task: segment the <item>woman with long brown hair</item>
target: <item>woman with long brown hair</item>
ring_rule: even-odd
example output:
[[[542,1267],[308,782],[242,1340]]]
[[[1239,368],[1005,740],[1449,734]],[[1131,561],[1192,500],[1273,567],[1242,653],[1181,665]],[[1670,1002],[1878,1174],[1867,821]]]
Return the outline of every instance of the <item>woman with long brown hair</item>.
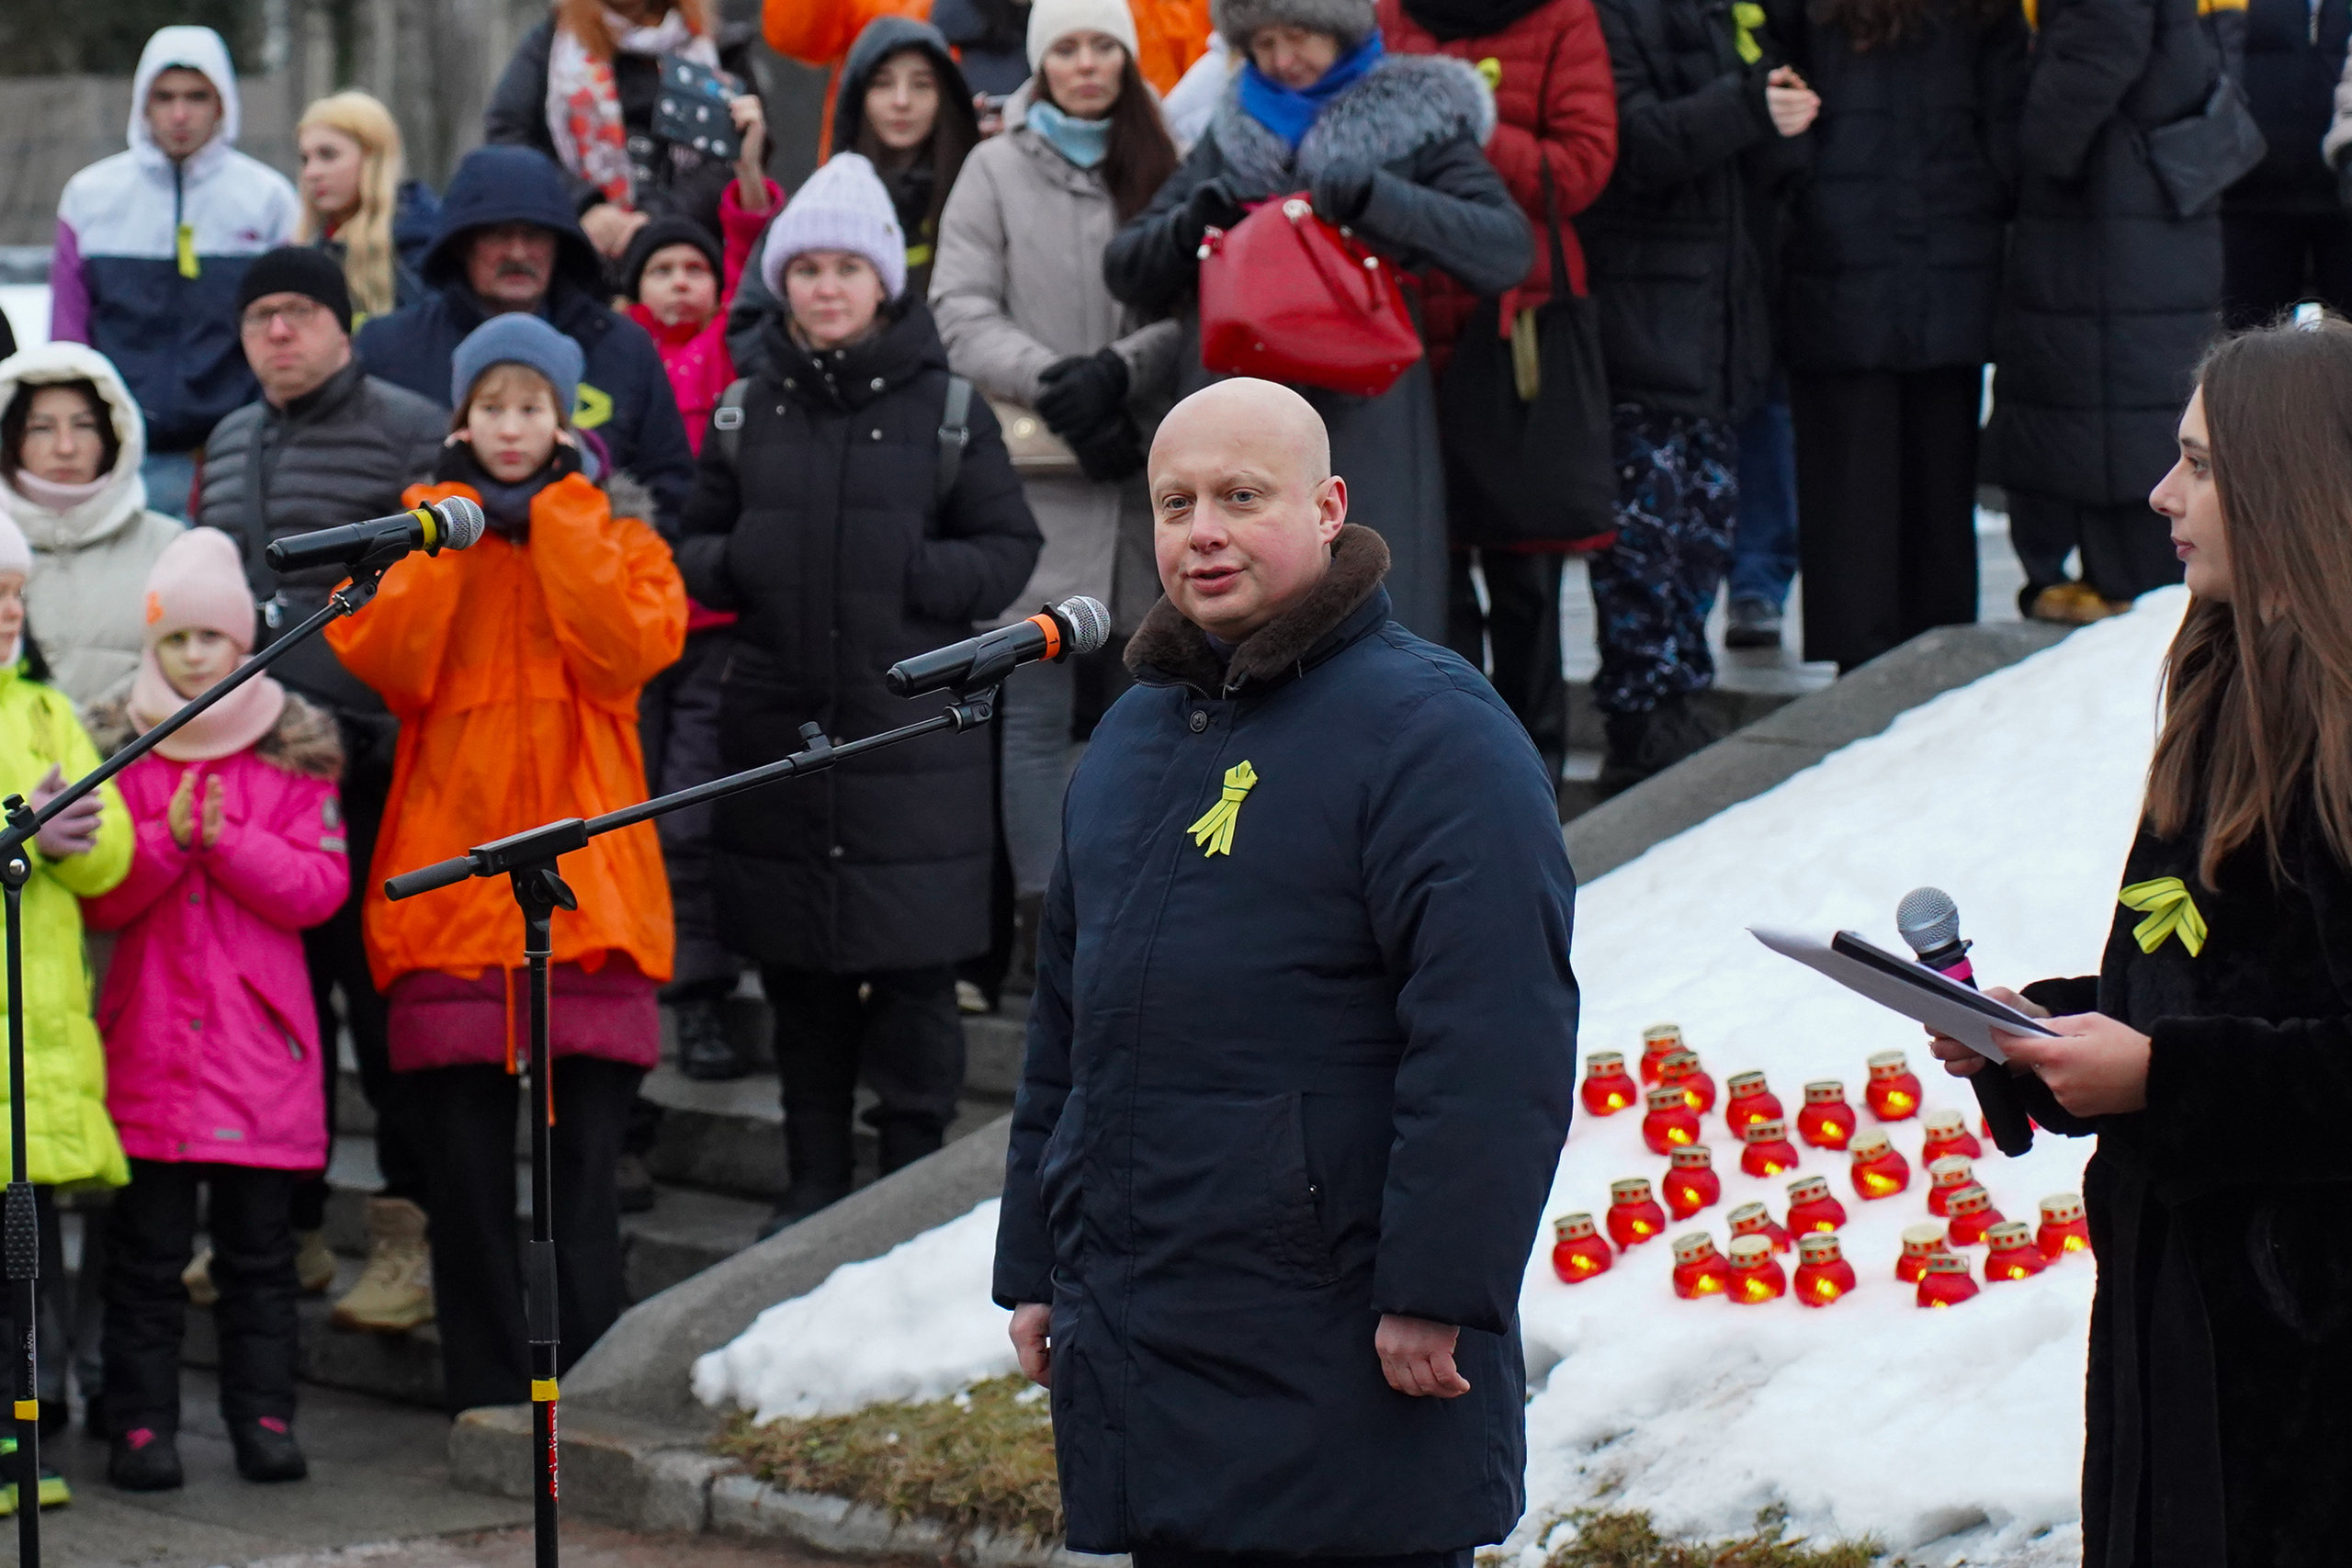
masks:
[[[1121,306],[1104,282],[1101,257],[1120,225],[1144,209],[1178,164],[1176,151],[1137,64],[1137,32],[1126,0],[1035,0],[1025,44],[1035,73],[1005,104],[1005,131],[972,152],[944,212],[931,297],[952,367],[1011,412],[1008,428],[1047,429],[1064,449],[1024,471],[1024,491],[1046,542],[1035,570],[1007,619],[1081,592],[1112,604],[1118,631],[1133,631],[1159,593],[1151,555],[1151,511],[1141,474],[1147,442],[1172,383],[1179,329],[1173,321]],[[1077,685],[1069,664],[1039,665],[1018,673],[1002,701],[1001,814],[1023,953],[1029,951],[1057,851]]]
[[[2352,1520],[2342,1483],[2352,1463],[2352,1257],[2343,1220],[2352,1173],[2352,324],[2330,317],[2311,329],[2280,325],[2229,339],[2209,354],[2177,431],[2179,459],[2154,491],[2192,597],[2167,659],[2164,719],[2100,975],[1991,993],[2048,1021],[2058,1038],[2003,1038],[2035,1118],[2046,1129],[2099,1139],[2084,1180],[2099,1283],[2091,1322],[2084,1494],[2086,1568],[2340,1562]],[[1938,1038],[1934,1050],[1957,1075],[1988,1068],[1957,1042]]]

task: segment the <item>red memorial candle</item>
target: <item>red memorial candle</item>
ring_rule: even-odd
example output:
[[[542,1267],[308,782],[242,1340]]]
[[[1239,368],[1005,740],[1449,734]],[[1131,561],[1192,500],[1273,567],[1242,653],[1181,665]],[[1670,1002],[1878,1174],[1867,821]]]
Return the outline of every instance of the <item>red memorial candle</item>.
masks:
[[[1645,1087],[1660,1082],[1664,1058],[1685,1049],[1679,1026],[1672,1023],[1659,1023],[1648,1027],[1643,1031],[1643,1052],[1639,1067],[1640,1080]]]
[[[1842,1083],[1837,1080],[1819,1080],[1804,1085],[1804,1100],[1797,1120],[1798,1135],[1810,1146],[1842,1151],[1847,1147],[1859,1122],[1846,1100]]]
[[[1987,1283],[2025,1279],[2039,1274],[2049,1265],[2034,1241],[2033,1230],[2024,1221],[2006,1221],[1989,1227],[1984,1235],[1989,1249],[1984,1270]]]
[[[2003,1216],[1994,1205],[1989,1193],[1980,1185],[1973,1182],[1953,1190],[1947,1203],[1950,1218],[1947,1239],[1954,1248],[1978,1244],[1991,1226],[2002,1223]]]
[[[1752,1177],[1769,1178],[1797,1169],[1800,1157],[1794,1145],[1788,1139],[1785,1121],[1777,1117],[1749,1122],[1745,1129],[1741,1166],[1742,1171]]]
[[[1849,1145],[1851,1182],[1858,1195],[1867,1201],[1890,1197],[1906,1190],[1910,1179],[1908,1164],[1883,1133],[1873,1130],[1858,1133]]]
[[[1788,1230],[1798,1235],[1809,1232],[1834,1232],[1845,1224],[1847,1216],[1843,1205],[1834,1197],[1827,1177],[1814,1175],[1800,1178],[1787,1186],[1790,1202],[1787,1219]]]
[[[1691,1110],[1698,1114],[1704,1114],[1713,1109],[1716,1099],[1716,1087],[1712,1077],[1703,1071],[1697,1055],[1686,1049],[1668,1056],[1661,1064],[1661,1084],[1683,1089]]]
[[[1579,1090],[1583,1106],[1589,1114],[1606,1117],[1634,1104],[1640,1092],[1620,1053],[1600,1051],[1588,1055],[1588,1074]]]
[[[1921,1164],[1931,1167],[1938,1159],[1954,1156],[1973,1160],[1983,1156],[1983,1147],[1976,1135],[1969,1130],[1964,1113],[1954,1110],[1943,1110],[1928,1113],[1922,1120],[1925,1140],[1921,1155]]]
[[[1688,1300],[1724,1294],[1729,1281],[1729,1265],[1706,1232],[1689,1233],[1673,1240],[1672,1286],[1678,1297]]]
[[[2043,1198],[2039,1204],[2041,1221],[2036,1238],[2038,1246],[2047,1260],[2055,1261],[2067,1253],[2091,1251],[2090,1238],[2083,1200],[2077,1193],[2058,1193]]]
[[[1925,1273],[1928,1260],[1930,1257],[1948,1252],[1943,1226],[1935,1224],[1917,1224],[1905,1228],[1901,1234],[1901,1249],[1894,1269],[1894,1275],[1898,1281],[1916,1284]]]
[[[1771,1242],[1762,1235],[1737,1236],[1728,1245],[1729,1276],[1726,1294],[1731,1301],[1742,1304],[1759,1304],[1778,1298],[1787,1292],[1786,1273],[1774,1257]]]
[[[1758,1070],[1733,1075],[1726,1082],[1727,1096],[1724,1112],[1728,1128],[1736,1137],[1743,1134],[1747,1124],[1755,1121],[1782,1118],[1783,1112],[1780,1100],[1767,1089],[1765,1075]]]
[[[1970,1276],[1968,1260],[1959,1255],[1941,1253],[1928,1258],[1926,1270],[1917,1284],[1917,1304],[1924,1308],[1943,1308],[1969,1300],[1979,1293],[1979,1288]]]
[[[1735,1239],[1747,1235],[1762,1235],[1770,1242],[1775,1253],[1787,1253],[1792,1250],[1793,1244],[1788,1231],[1773,1221],[1763,1202],[1748,1202],[1734,1208],[1727,1216],[1731,1236]]]
[[[1712,1150],[1704,1144],[1674,1147],[1669,1153],[1669,1168],[1661,1184],[1661,1192],[1669,1213],[1677,1220],[1687,1219],[1701,1210],[1721,1201],[1721,1180],[1712,1168]]]
[[[1659,1236],[1666,1223],[1665,1213],[1653,1197],[1648,1179],[1634,1177],[1611,1183],[1611,1205],[1605,1221],[1609,1235],[1623,1250]]]
[[[1929,1163],[1927,1168],[1931,1181],[1926,1203],[1929,1213],[1939,1218],[1948,1217],[1948,1202],[1953,1191],[1973,1183],[1973,1166],[1968,1158],[1954,1155],[1943,1156]]]
[[[1575,1284],[1609,1269],[1613,1259],[1608,1243],[1600,1237],[1591,1214],[1580,1212],[1561,1216],[1555,1220],[1555,1243],[1551,1258],[1555,1275],[1565,1283]]]
[[[1699,1138],[1700,1125],[1696,1113],[1690,1109],[1684,1089],[1679,1085],[1662,1084],[1648,1090],[1645,1097],[1647,1110],[1642,1124],[1642,1136],[1653,1154],[1667,1155],[1673,1147],[1696,1144]]]
[[[1814,1308],[1829,1304],[1856,1290],[1857,1279],[1851,1265],[1843,1259],[1838,1237],[1832,1232],[1814,1232],[1802,1235],[1798,1239],[1799,1263],[1793,1280],[1793,1292],[1800,1303]]]
[[[1917,1114],[1923,1091],[1918,1077],[1908,1069],[1905,1054],[1898,1051],[1878,1053],[1868,1058],[1869,1079],[1865,1087],[1865,1099],[1873,1115],[1882,1122],[1902,1121]]]

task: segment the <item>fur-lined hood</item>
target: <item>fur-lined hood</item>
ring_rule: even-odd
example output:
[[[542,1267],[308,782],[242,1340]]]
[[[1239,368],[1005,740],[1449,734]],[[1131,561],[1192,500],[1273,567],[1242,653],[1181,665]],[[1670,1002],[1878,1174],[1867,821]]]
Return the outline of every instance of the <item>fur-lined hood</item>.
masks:
[[[1140,679],[1148,679],[1148,671],[1206,693],[1233,694],[1250,683],[1269,682],[1305,671],[1310,655],[1379,590],[1391,564],[1385,541],[1370,528],[1348,524],[1334,540],[1329,566],[1305,599],[1238,645],[1229,661],[1221,665],[1203,631],[1163,596],[1148,614],[1125,649],[1125,663]]]
[[[1476,71],[1464,62],[1442,56],[1386,55],[1363,79],[1329,102],[1295,152],[1241,106],[1238,73],[1214,114],[1207,134],[1240,181],[1240,195],[1281,194],[1300,188],[1325,168],[1342,163],[1366,163],[1380,168],[1407,158],[1426,146],[1464,134],[1483,147],[1498,123],[1493,91]]]
[[[340,777],[345,758],[338,723],[328,710],[289,689],[284,709],[272,730],[253,747],[255,756],[296,776],[333,781]],[[112,757],[139,733],[129,716],[127,697],[100,704],[89,710],[86,727],[102,759]]]

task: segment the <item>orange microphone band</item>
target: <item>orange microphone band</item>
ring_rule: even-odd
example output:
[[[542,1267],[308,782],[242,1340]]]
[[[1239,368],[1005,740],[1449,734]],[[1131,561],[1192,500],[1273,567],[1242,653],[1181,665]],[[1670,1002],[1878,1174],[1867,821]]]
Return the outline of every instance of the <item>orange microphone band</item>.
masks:
[[[1042,657],[1046,660],[1059,659],[1063,649],[1063,639],[1058,621],[1048,612],[1028,617],[1029,622],[1040,627],[1046,637],[1046,650]]]

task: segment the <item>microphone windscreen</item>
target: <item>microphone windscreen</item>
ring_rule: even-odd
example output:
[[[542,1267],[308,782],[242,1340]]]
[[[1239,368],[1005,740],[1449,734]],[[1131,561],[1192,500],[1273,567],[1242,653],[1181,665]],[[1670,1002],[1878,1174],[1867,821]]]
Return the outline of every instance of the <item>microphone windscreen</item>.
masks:
[[[1093,653],[1106,645],[1111,632],[1111,617],[1106,606],[1094,597],[1080,595],[1065,600],[1055,610],[1069,632],[1068,652],[1080,655]]]
[[[487,518],[481,506],[470,499],[460,496],[452,496],[433,505],[431,509],[440,520],[444,536],[443,548],[462,550],[478,541],[485,530]]]
[[[1933,952],[1959,939],[1960,919],[1954,901],[1942,890],[1929,886],[1912,890],[1901,899],[1895,915],[1898,931],[1916,954]]]

